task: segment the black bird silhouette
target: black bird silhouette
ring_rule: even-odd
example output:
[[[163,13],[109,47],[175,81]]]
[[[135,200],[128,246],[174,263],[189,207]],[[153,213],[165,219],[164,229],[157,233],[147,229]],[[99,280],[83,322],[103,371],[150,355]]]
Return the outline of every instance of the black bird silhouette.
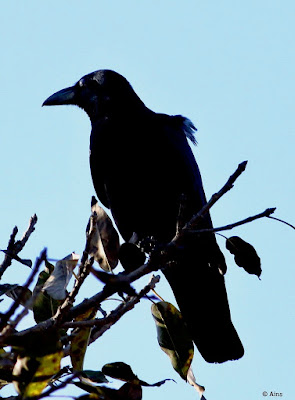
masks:
[[[84,76],[73,86],[59,91],[48,98],[42,105],[51,105],[74,104],[85,110],[91,120],[92,128],[90,143],[90,165],[93,182],[97,195],[104,206],[110,209],[119,230],[124,240],[128,241],[135,231],[139,239],[152,236],[161,243],[169,242],[175,234],[181,198],[186,198],[182,219],[187,222],[206,202],[200,172],[188,142],[188,138],[195,144],[194,125],[190,120],[180,115],[172,116],[156,113],[145,106],[126,79],[116,72],[109,70],[100,70]],[[174,265],[163,271],[174,293],[177,302],[195,343],[205,360],[218,363],[243,357],[244,349],[231,320],[224,278],[219,271],[226,271],[225,261],[213,235],[200,236],[184,243],[184,248]],[[212,227],[211,216],[207,213],[202,227]]]

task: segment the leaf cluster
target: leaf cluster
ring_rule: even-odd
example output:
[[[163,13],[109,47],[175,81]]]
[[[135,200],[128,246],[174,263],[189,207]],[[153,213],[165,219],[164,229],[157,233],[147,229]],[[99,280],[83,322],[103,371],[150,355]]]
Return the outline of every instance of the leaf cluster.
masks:
[[[5,251],[5,259],[0,269],[0,277],[14,260],[32,268],[24,285],[5,283],[0,286],[0,296],[6,295],[12,299],[12,304],[5,313],[1,313],[0,358],[0,388],[12,383],[21,398],[41,399],[68,385],[73,384],[83,390],[82,399],[124,399],[137,400],[142,398],[142,387],[153,387],[163,385],[168,379],[149,384],[135,375],[130,366],[121,361],[104,365],[101,370],[95,371],[84,369],[85,355],[90,345],[107,331],[144,298],[148,298],[152,303],[151,311],[155,322],[159,346],[168,356],[172,366],[180,377],[192,385],[204,400],[204,387],[196,382],[191,366],[194,354],[194,346],[189,332],[179,310],[173,305],[150,294],[159,280],[158,276],[153,276],[148,284],[138,292],[132,287],[132,283],[143,276],[173,263],[174,254],[173,249],[181,244],[187,235],[203,234],[198,228],[198,222],[216,201],[232,187],[233,183],[245,168],[246,164],[242,163],[220,191],[214,195],[199,213],[185,226],[179,222],[175,237],[163,250],[150,237],[142,244],[134,235],[129,243],[120,244],[119,236],[109,217],[93,197],[91,204],[91,214],[86,230],[86,244],[81,258],[75,252],[53,263],[47,259],[46,249],[37,257],[34,265],[30,260],[22,260],[18,255],[34,230],[37,219],[36,215],[31,218],[28,229],[23,236],[26,241],[16,241],[17,228],[14,228]],[[259,277],[261,273],[260,259],[253,246],[235,235],[226,240],[226,247],[234,256],[236,264],[251,274],[255,274]],[[91,273],[103,283],[103,290],[73,306],[81,287]],[[33,313],[35,325],[23,331],[17,331],[18,324],[29,312]],[[103,308],[105,301],[115,294],[120,304],[107,314]],[[125,382],[119,389],[112,388],[106,376]],[[61,369],[61,360],[70,355],[70,364]],[[270,215],[275,209],[269,209],[250,220]],[[75,281],[72,289],[68,291],[68,283],[74,274]],[[125,270],[115,274],[114,270],[120,262]],[[35,277],[37,281],[34,288],[29,290]],[[224,228],[212,229],[211,234]],[[102,270],[94,268],[95,262]],[[78,273],[73,272],[78,265]],[[232,225],[240,225],[243,221]],[[147,260],[145,251],[149,253]]]

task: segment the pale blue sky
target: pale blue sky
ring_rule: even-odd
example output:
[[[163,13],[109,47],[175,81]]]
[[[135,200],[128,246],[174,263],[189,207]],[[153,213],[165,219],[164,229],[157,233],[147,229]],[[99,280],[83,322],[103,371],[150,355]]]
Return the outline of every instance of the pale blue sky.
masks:
[[[46,245],[51,258],[61,258],[74,250],[81,255],[84,245],[84,235],[93,191],[88,162],[90,123],[83,111],[73,107],[41,108],[41,104],[50,94],[77,81],[82,75],[100,68],[114,69],[125,76],[148,107],[156,111],[171,114],[182,114],[190,118],[198,128],[198,146],[194,149],[201,171],[207,196],[219,189],[241,160],[250,160],[247,169],[230,192],[211,210],[215,226],[223,225],[259,212],[268,207],[277,207],[276,216],[294,224],[294,34],[294,2],[266,0],[240,2],[231,0],[217,1],[98,1],[44,2],[28,0],[3,2],[0,9],[1,83],[0,105],[1,119],[1,150],[0,165],[2,189],[0,215],[0,247],[5,248],[13,226],[18,225],[21,232],[26,228],[30,216],[36,212],[39,218],[36,230],[22,254],[24,258],[35,258]],[[248,275],[234,264],[231,255],[227,254],[228,270],[226,281],[233,320],[245,347],[245,355],[240,361],[216,365],[207,364],[196,351],[193,367],[198,382],[205,386],[207,400],[260,400],[263,391],[283,393],[283,399],[293,399],[295,391],[291,376],[294,365],[294,233],[290,228],[270,220],[261,220],[235,230],[227,235],[237,234],[254,244],[262,260],[262,281]],[[170,377],[176,380],[177,384],[170,382],[160,388],[144,388],[144,399],[197,399],[197,394],[174,373],[165,354],[158,347],[149,302],[144,301],[90,349],[85,365],[86,369],[100,369],[105,362],[120,361],[129,362],[141,379],[152,382]],[[15,264],[4,277],[4,282],[23,282],[28,272],[21,264]],[[90,295],[99,289],[100,284],[90,277],[81,297]],[[169,288],[163,278],[157,289],[165,299],[173,301]],[[2,389],[0,396],[8,396],[12,390]],[[224,250],[224,242],[221,238],[220,245]]]

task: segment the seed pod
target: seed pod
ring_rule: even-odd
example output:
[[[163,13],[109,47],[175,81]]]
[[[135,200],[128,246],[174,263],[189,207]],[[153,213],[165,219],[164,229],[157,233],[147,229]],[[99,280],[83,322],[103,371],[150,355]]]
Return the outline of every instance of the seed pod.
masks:
[[[145,254],[139,247],[132,243],[123,243],[120,248],[119,253],[119,259],[122,265],[126,272],[130,272],[136,269],[140,266],[144,264],[145,260]]]

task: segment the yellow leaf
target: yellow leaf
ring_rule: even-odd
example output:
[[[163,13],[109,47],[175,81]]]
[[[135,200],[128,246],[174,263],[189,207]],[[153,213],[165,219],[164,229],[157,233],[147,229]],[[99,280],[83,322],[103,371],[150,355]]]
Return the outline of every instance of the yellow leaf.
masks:
[[[18,358],[13,370],[13,375],[17,377],[17,380],[13,382],[18,393],[22,395],[23,398],[38,396],[43,390],[54,375],[60,371],[60,362],[63,355],[62,350],[57,352],[40,357],[18,357]]]
[[[84,359],[85,355],[88,345],[91,331],[92,327],[81,328],[77,329],[73,332],[74,336],[71,342],[70,351],[70,355],[73,368],[77,371],[81,371],[83,368]],[[96,310],[93,308],[78,316],[75,320],[77,321],[90,320],[95,318],[96,314]]]

